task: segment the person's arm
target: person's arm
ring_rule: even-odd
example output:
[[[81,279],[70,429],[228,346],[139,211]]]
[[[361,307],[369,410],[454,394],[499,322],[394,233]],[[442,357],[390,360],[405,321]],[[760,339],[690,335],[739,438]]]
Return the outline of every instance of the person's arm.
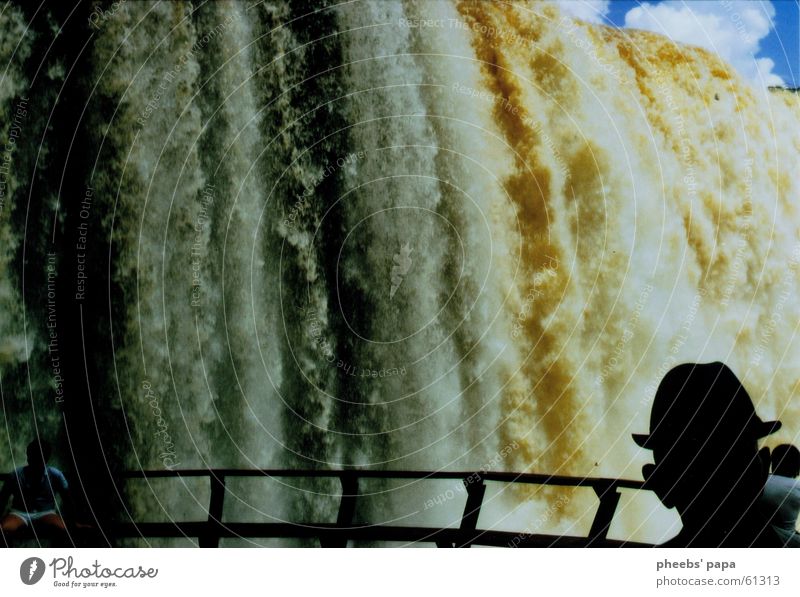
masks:
[[[71,516],[74,516],[74,504],[68,482],[62,472],[57,469],[51,469],[51,473],[54,484],[53,490],[61,497],[63,510]]]

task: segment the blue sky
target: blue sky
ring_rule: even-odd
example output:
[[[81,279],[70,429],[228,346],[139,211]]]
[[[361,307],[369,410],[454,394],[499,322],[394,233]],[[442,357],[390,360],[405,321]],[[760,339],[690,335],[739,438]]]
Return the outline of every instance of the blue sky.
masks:
[[[656,31],[682,42],[703,46],[716,52],[754,83],[766,85],[782,83],[790,87],[800,87],[800,0],[655,0],[648,2],[632,0],[560,0],[559,4],[577,17],[620,27],[632,27]]]

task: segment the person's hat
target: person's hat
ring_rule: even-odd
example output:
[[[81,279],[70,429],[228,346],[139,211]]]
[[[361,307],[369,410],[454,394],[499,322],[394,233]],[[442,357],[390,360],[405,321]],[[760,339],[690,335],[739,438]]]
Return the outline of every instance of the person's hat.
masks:
[[[763,422],[758,416],[750,397],[734,373],[722,362],[708,363],[689,363],[678,365],[665,375],[657,390],[651,412],[650,425],[650,434],[633,434],[633,439],[639,446],[649,449],[659,445],[671,445],[680,440],[694,440],[723,435],[732,441],[738,438],[754,440],[769,435],[781,428],[780,421]]]

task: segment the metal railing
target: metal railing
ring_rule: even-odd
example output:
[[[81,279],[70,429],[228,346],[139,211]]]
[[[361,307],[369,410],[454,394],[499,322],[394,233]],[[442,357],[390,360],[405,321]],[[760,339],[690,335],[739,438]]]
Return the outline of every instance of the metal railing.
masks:
[[[456,472],[349,470],[198,469],[194,470],[168,470],[132,471],[125,474],[128,479],[142,479],[192,477],[209,477],[210,495],[207,521],[122,523],[111,525],[111,536],[119,538],[179,538],[196,537],[200,547],[218,547],[221,538],[294,538],[316,539],[322,547],[345,547],[350,540],[361,541],[433,542],[440,547],[469,547],[474,544],[512,547],[642,547],[648,544],[609,540],[607,534],[619,502],[621,488],[643,490],[643,482],[631,480],[480,471]],[[599,502],[589,533],[584,537],[518,533],[477,528],[486,487],[485,482],[515,483],[569,487],[585,487],[593,489]],[[275,523],[223,521],[223,514],[227,479],[234,477],[299,478],[338,478],[343,489],[336,523]],[[464,483],[467,497],[459,528],[438,528],[359,523],[353,522],[359,491],[359,482],[365,479],[401,479],[428,480],[459,479]]]

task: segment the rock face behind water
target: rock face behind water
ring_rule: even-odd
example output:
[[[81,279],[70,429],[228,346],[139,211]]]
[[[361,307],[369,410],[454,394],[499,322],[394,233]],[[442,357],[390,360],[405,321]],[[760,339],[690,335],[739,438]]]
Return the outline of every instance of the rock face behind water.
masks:
[[[646,429],[651,399],[661,375],[678,362],[724,360],[743,380],[764,419],[780,418],[790,442],[800,423],[794,389],[800,374],[796,337],[800,212],[797,92],[753,89],[717,57],[649,33],[592,26],[566,18],[553,6],[473,2],[376,0],[339,5],[323,1],[312,13],[293,2],[123,2],[104,9],[49,6],[49,14],[11,5],[0,16],[0,59],[9,68],[0,82],[2,194],[0,201],[0,355],[5,423],[15,434],[0,438],[3,469],[19,459],[35,428],[61,445],[60,465],[105,471],[87,492],[115,496],[110,474],[122,468],[269,467],[487,468],[637,478],[645,457],[628,434]],[[237,515],[269,503],[271,517],[309,520],[333,515],[338,487],[311,483],[297,491],[241,485]],[[420,523],[450,523],[450,509],[423,509],[428,490],[376,486],[375,497],[360,504],[359,517],[378,520],[416,512]],[[174,518],[197,516],[186,494],[166,484],[149,487],[127,484],[119,494],[136,513],[159,511],[153,492]],[[594,502],[554,493],[536,497],[523,513],[568,526]],[[495,502],[498,513],[531,496],[515,492]]]

